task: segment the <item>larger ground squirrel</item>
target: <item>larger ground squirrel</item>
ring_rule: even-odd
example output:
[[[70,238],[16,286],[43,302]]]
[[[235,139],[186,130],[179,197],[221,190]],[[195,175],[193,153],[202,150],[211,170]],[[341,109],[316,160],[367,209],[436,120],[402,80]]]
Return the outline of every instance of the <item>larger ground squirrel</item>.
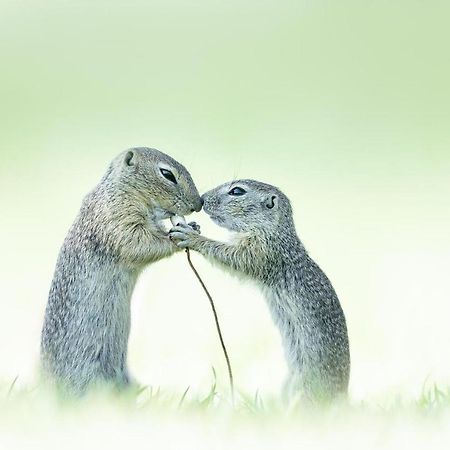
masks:
[[[203,195],[204,211],[219,225],[237,233],[231,243],[217,242],[200,235],[184,226],[176,226],[170,231],[171,238],[178,242],[178,247],[196,250],[209,259],[257,281],[263,290],[275,322],[281,332],[289,373],[285,393],[291,395],[296,392],[315,402],[327,401],[343,395],[347,392],[350,368],[349,346],[345,319],[340,303],[330,282],[324,273],[310,257],[296,234],[289,200],[281,191],[273,186],[253,180],[239,180],[223,184]]]
[[[49,295],[41,339],[41,357],[44,374],[73,391],[83,392],[88,385],[97,382],[108,382],[118,386],[126,385],[129,381],[126,359],[130,324],[130,300],[137,278],[144,267],[179,250],[170,240],[161,221],[174,215],[186,215],[201,209],[202,201],[191,177],[185,167],[167,155],[157,150],[148,148],[133,148],[122,153],[113,160],[101,181],[84,199],[79,214],[69,231],[60,251]]]

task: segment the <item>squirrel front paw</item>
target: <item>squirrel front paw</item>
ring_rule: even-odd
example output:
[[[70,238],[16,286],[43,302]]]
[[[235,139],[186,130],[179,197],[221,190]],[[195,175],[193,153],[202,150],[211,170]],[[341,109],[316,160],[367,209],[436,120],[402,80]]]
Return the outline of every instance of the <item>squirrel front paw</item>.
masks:
[[[192,228],[192,229],[200,234],[201,230],[200,232],[200,225],[198,224],[194,221],[188,223],[188,226]]]
[[[194,248],[200,233],[200,228],[195,222],[191,222],[190,224],[184,225],[179,224],[171,229],[169,232],[169,238],[180,248]]]

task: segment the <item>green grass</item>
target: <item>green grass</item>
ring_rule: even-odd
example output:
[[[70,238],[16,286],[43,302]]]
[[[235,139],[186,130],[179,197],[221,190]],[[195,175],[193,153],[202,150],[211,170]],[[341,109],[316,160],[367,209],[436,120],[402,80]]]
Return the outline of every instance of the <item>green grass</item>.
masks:
[[[426,383],[420,396],[407,398],[394,395],[380,402],[350,402],[319,410],[294,402],[288,407],[277,398],[264,396],[258,392],[250,393],[237,392],[234,407],[227,387],[218,388],[214,377],[206,394],[195,393],[188,387],[181,393],[168,392],[162,387],[143,386],[120,394],[109,390],[99,390],[75,401],[56,395],[40,386],[21,386],[18,379],[0,385],[0,449],[44,448],[85,448],[86,443],[93,448],[123,448],[127,442],[133,443],[129,448],[175,449],[254,448],[343,448],[399,448],[400,442],[407,438],[408,448],[448,448],[444,444],[450,444],[450,388]]]
[[[320,416],[342,412],[349,414],[385,414],[414,413],[424,418],[437,416],[450,413],[450,387],[443,387],[433,383],[425,383],[421,395],[416,397],[393,396],[378,402],[346,402],[326,408],[318,408],[312,411],[311,407],[294,399],[288,406],[278,397],[265,397],[258,391],[251,393],[237,391],[233,403],[228,387],[218,389],[214,371],[213,379],[207,394],[193,393],[189,386],[180,394],[167,391],[159,386],[141,386],[120,392],[110,389],[98,389],[79,399],[64,396],[38,385],[17,387],[18,376],[9,383],[0,384],[0,408],[10,407],[22,403],[37,405],[41,403],[48,403],[57,410],[65,411],[80,410],[86,405],[110,405],[112,409],[118,407],[130,411],[143,412],[147,411],[199,413],[211,416],[220,415],[224,410],[236,417],[248,417],[255,421],[269,417],[294,418],[300,416]]]

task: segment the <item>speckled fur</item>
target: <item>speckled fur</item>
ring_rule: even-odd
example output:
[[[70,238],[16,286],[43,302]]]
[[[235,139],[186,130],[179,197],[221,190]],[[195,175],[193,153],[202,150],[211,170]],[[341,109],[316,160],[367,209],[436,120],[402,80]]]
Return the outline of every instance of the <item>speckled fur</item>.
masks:
[[[184,215],[201,209],[201,199],[189,173],[183,166],[165,154],[151,148],[134,148],[124,152],[113,160],[100,183],[85,197],[80,211],[61,248],[50,290],[41,339],[41,357],[44,376],[70,391],[81,393],[91,384],[104,382],[120,387],[130,383],[127,367],[127,346],[130,327],[130,300],[137,278],[144,267],[179,250],[169,239],[161,221],[173,214]],[[177,184],[172,183],[161,175],[160,167],[171,170],[177,179]]]
[[[239,180],[224,184],[204,194],[204,209],[217,224],[237,233],[231,243],[217,242],[195,233],[184,227],[174,227],[170,234],[182,249],[186,247],[199,252],[207,258],[254,280],[259,284],[266,298],[274,320],[278,327],[282,337],[289,374],[284,393],[289,397],[298,394],[303,398],[316,402],[326,402],[345,395],[348,387],[350,367],[349,345],[345,318],[340,303],[330,282],[324,273],[308,254],[295,232],[290,201],[280,190],[270,185],[252,180]],[[234,187],[244,188],[247,194],[240,196],[231,196],[227,193]]]

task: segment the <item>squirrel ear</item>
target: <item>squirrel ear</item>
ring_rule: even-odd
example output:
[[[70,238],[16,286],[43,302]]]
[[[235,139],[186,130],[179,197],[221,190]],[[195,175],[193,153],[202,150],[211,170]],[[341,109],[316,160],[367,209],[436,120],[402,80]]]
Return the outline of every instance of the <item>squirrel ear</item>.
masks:
[[[268,209],[272,209],[277,206],[278,206],[278,196],[272,194],[267,197],[264,203],[266,208]]]
[[[126,153],[124,160],[125,165],[130,166],[134,166],[136,163],[136,157],[135,153],[131,150]]]

